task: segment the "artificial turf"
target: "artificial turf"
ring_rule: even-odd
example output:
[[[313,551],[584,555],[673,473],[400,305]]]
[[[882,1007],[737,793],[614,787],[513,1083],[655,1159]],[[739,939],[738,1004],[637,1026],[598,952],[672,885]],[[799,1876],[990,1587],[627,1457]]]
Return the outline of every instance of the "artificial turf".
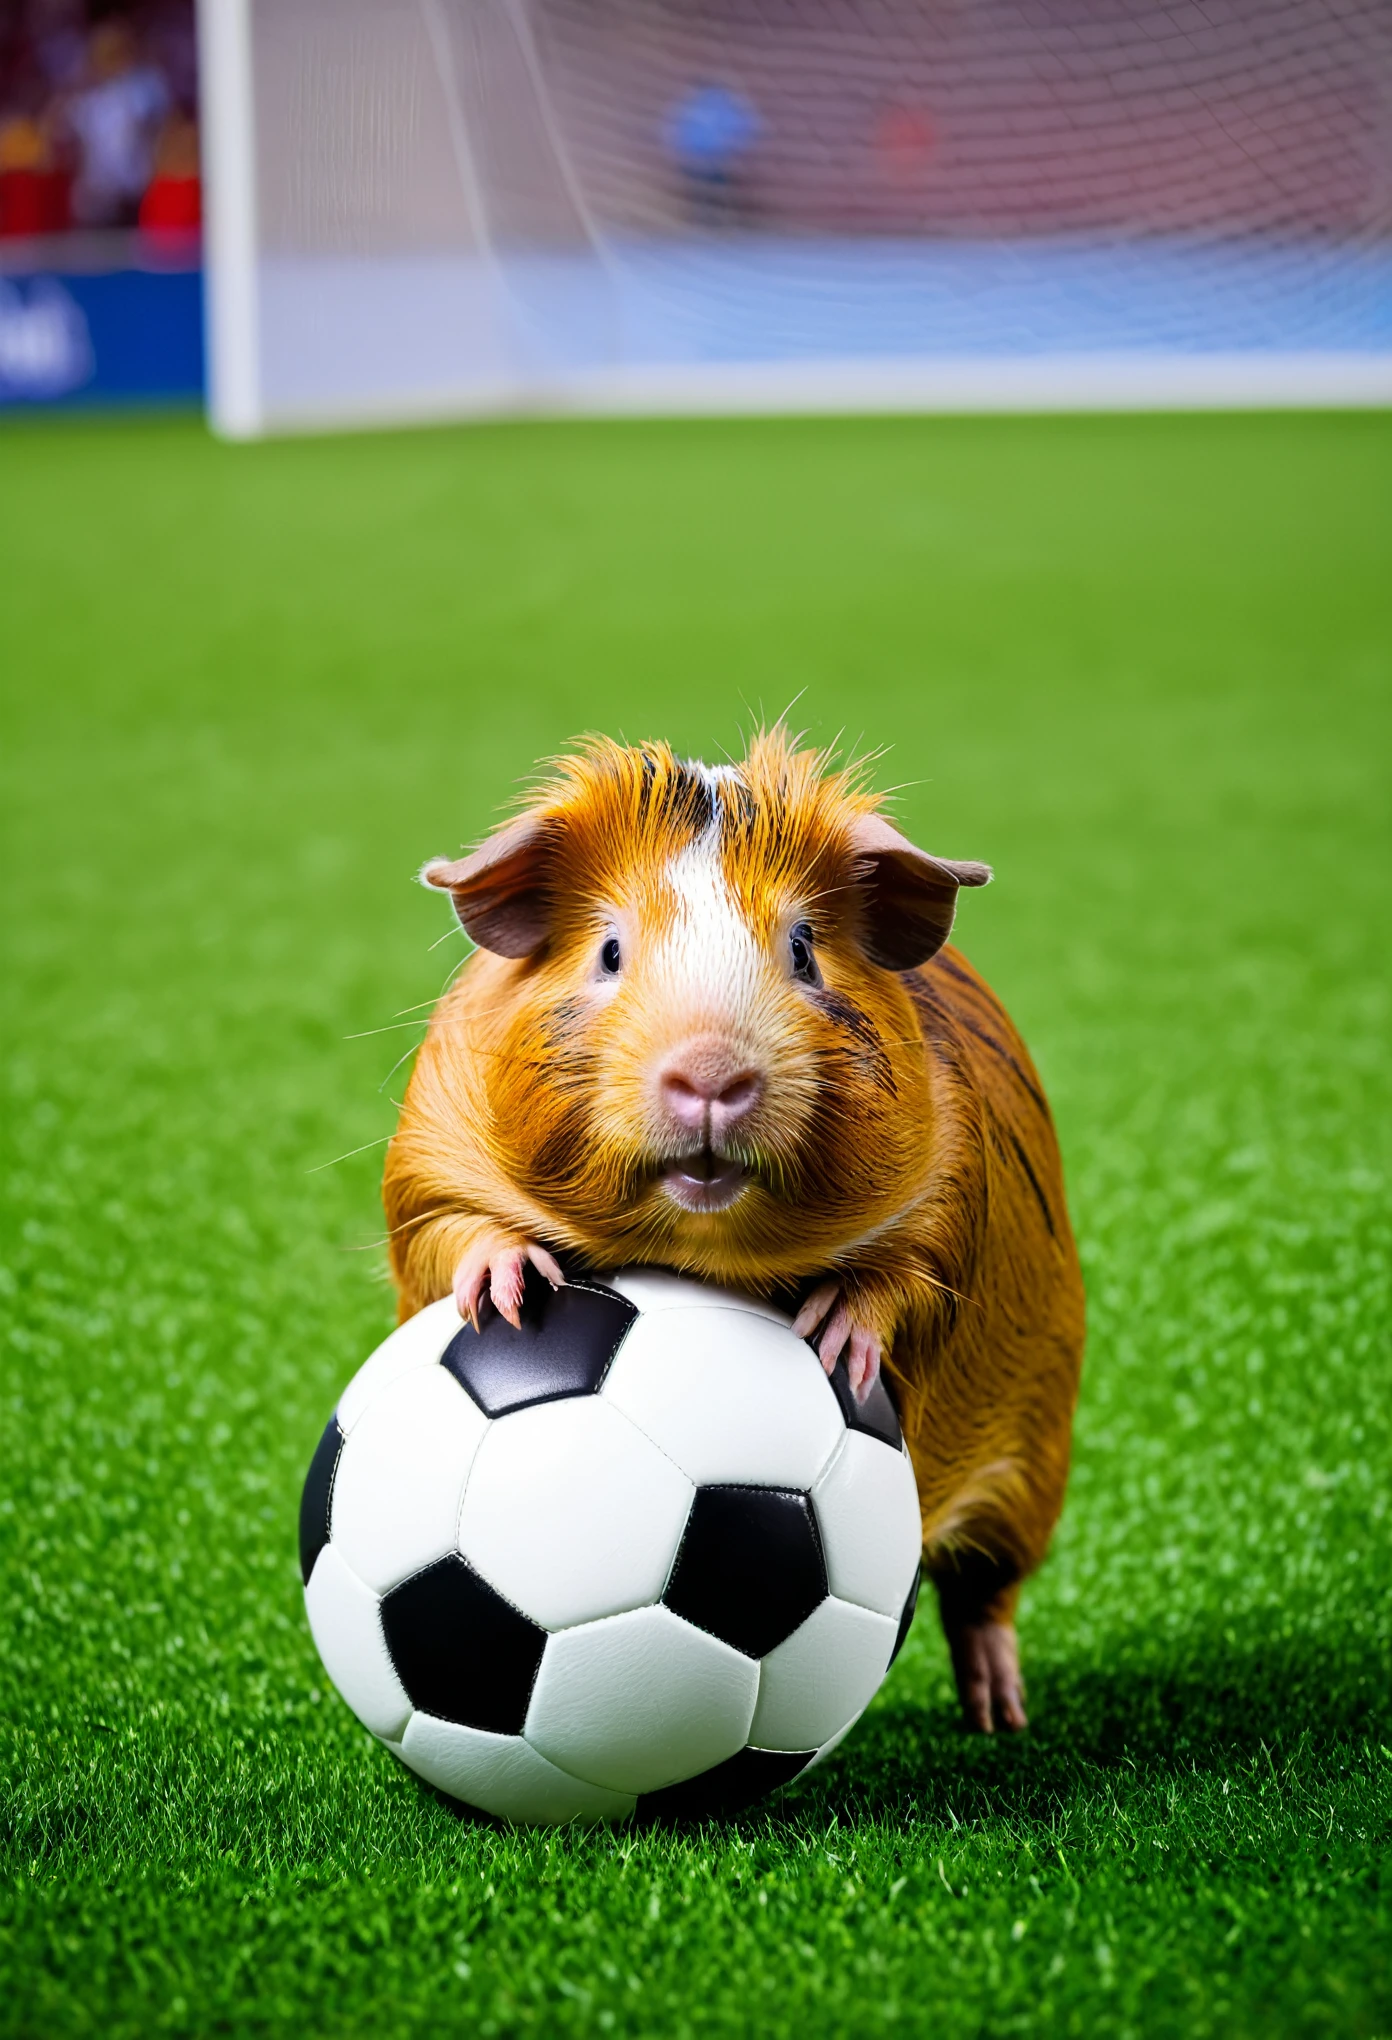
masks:
[[[1392,2033],[1392,1514],[1389,1510],[1389,690],[1392,685],[1392,418],[1261,417],[521,427],[225,449],[185,422],[23,426],[0,440],[0,644],[7,699],[7,1056],[3,1412],[3,1845],[0,2030],[17,2034],[1223,2035]],[[938,851],[993,860],[999,882],[965,904],[960,931],[1035,1048],[1057,1110],[1090,1292],[1091,1332],[1071,1496],[1054,1552],[1023,1607],[1034,1726],[1017,1742],[963,1737],[928,1605],[877,1704],[823,1772],[746,1819],[679,1831],[522,1833],[460,1820],[370,1741],[327,1687],[303,1622],[293,1527],[302,1472],[337,1390],[389,1324],[375,1177],[384,1136],[415,1032],[375,1033],[439,987],[445,912],[409,882],[422,858],[480,834],[535,759],[581,729],[660,734],[709,757],[798,694],[797,721],[877,747],[910,832]]]

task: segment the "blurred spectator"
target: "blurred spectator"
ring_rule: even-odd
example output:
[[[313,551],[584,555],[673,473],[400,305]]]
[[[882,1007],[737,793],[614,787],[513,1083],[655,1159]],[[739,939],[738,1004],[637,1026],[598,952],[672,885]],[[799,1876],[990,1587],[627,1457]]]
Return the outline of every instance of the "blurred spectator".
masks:
[[[921,107],[900,101],[883,107],[875,126],[874,145],[881,172],[888,183],[911,190],[923,183],[936,152],[937,136],[931,118]]]
[[[664,147],[680,179],[691,212],[702,223],[719,225],[733,223],[747,216],[753,207],[749,168],[763,128],[755,107],[742,93],[723,83],[708,82],[694,85],[671,106],[664,121],[662,135]]]
[[[142,62],[130,24],[115,16],[94,27],[88,44],[87,73],[90,83],[74,94],[66,110],[66,120],[77,141],[79,162],[72,195],[73,216],[80,224],[94,226],[121,226],[134,224],[140,200],[151,178],[156,142],[170,109],[170,92],[162,73],[152,64]]]
[[[49,96],[73,89],[81,83],[87,50],[87,21],[84,0],[30,0],[27,12],[28,41],[34,66]]]
[[[197,103],[197,67],[194,11],[190,0],[159,0],[150,13],[141,10],[141,38],[147,55],[160,69],[170,90],[173,102],[186,112],[192,113]]]
[[[69,225],[69,177],[57,159],[46,122],[29,114],[17,113],[0,120],[0,238],[30,237],[61,232]]]
[[[197,238],[201,222],[201,199],[197,125],[186,116],[175,112],[166,123],[157,148],[153,175],[139,204],[138,222],[143,235],[175,252]]]

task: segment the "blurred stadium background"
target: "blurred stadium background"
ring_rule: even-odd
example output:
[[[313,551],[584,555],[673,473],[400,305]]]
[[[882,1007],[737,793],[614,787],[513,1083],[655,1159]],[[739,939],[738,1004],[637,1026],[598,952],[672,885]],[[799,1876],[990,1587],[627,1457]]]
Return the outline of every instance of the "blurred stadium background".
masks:
[[[736,2040],[1385,2040],[1392,2031],[1392,984],[1391,412],[1332,408],[1392,400],[1392,4],[1375,0],[291,0],[0,0],[0,811],[6,831],[0,1135],[0,2040],[316,2034]],[[798,1793],[744,1822],[672,1834],[538,1835],[464,1824],[402,1774],[322,1688],[293,1555],[302,1470],[342,1382],[388,1328],[378,1178],[406,1061],[456,952],[414,871],[484,832],[539,758],[595,727],[714,758],[787,703],[818,739],[874,750],[914,838],[995,864],[1000,883],[963,909],[962,940],[1023,1027],[1057,1113],[1089,1292],[1089,1348],[1069,1509],[1023,1613],[1033,1727],[990,1747],[959,1735],[945,1646],[926,1612],[854,1739]],[[292,436],[299,428],[549,410],[1227,406],[1244,415],[642,419]]]
[[[227,433],[523,409],[1005,408],[1387,402],[1392,395],[1392,12],[1377,0],[773,0],[201,0],[151,0],[121,12],[93,0],[8,0],[0,33],[0,402],[196,396],[202,385],[198,64],[208,196],[208,387],[214,421]]]

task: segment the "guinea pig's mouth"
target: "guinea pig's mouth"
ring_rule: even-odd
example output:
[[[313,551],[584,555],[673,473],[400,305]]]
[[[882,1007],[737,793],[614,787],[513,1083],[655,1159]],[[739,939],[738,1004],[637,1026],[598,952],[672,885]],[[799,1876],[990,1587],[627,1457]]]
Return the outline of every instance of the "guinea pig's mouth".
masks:
[[[659,1179],[666,1194],[682,1209],[695,1213],[713,1213],[727,1209],[742,1195],[750,1179],[750,1171],[738,1160],[719,1156],[709,1147],[697,1153],[674,1159],[662,1168]]]

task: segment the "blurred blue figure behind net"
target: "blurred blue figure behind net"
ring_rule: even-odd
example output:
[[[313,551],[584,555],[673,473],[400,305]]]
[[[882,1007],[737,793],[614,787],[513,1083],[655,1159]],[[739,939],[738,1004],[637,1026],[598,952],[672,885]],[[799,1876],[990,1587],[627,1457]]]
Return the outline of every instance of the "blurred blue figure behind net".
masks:
[[[663,146],[678,176],[689,212],[698,223],[721,226],[748,219],[753,213],[752,165],[763,127],[755,107],[743,93],[721,82],[702,82],[679,97],[669,109],[663,125]]]

